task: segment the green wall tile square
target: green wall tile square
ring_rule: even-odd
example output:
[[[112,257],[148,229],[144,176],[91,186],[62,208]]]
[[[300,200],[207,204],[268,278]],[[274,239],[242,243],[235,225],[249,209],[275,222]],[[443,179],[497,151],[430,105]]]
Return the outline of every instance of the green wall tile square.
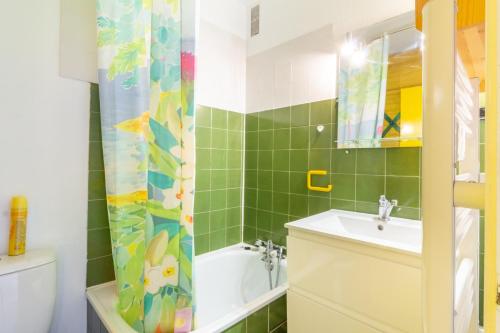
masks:
[[[231,130],[238,131],[242,131],[243,127],[243,114],[236,112],[230,112],[232,111],[228,112],[228,129]]]
[[[378,202],[380,195],[385,194],[385,188],[384,184],[385,176],[360,175],[356,175],[356,200],[360,201],[371,202]]]
[[[101,199],[105,199],[106,197],[105,180],[104,171],[89,171],[88,186],[88,199],[90,200]]]
[[[291,172],[290,175],[290,193],[299,194],[304,194],[304,195],[308,193],[307,186],[307,174],[304,172]]]
[[[210,190],[210,171],[208,170],[197,170],[196,172],[195,181],[196,187],[196,191]]]
[[[235,188],[237,189],[229,189],[227,192],[227,207],[229,208],[238,207],[242,205],[241,198],[241,189],[239,188]]]
[[[351,211],[355,211],[355,201],[342,200],[336,199],[332,199],[331,202],[331,208],[334,209]]]
[[[91,82],[90,89],[90,112],[95,112],[99,113],[100,111],[100,103],[99,88],[98,84],[92,83]]]
[[[272,218],[273,214],[269,211],[257,210],[257,227],[258,231],[259,229],[267,231],[271,231],[272,222]]]
[[[289,194],[285,193],[277,192],[273,192],[273,212],[288,215],[289,198]]]
[[[258,150],[258,136],[259,132],[255,131],[251,131],[253,132],[246,132],[245,137],[245,144],[246,150]]]
[[[286,128],[290,127],[290,107],[286,107],[274,110],[274,128]]]
[[[103,228],[109,228],[107,205],[105,198],[101,200],[96,200],[88,201],[88,229]]]
[[[324,170],[328,172],[329,172],[330,168],[331,154],[331,150],[327,149],[311,149],[309,153],[309,169],[315,169]]]
[[[482,215],[480,218],[480,253],[484,253],[484,238],[485,234],[484,233],[485,223],[485,219]]]
[[[308,126],[309,124],[309,114],[310,104],[303,104],[299,105],[296,105],[291,107],[291,125],[292,127],[299,126]]]
[[[257,233],[257,239],[263,240],[267,240],[271,239],[271,237],[272,233],[270,231],[262,229],[258,229],[258,228],[256,229]]]
[[[238,323],[237,324],[232,326],[223,332],[224,333],[246,333],[247,331],[247,324],[246,319],[244,319]]]
[[[251,114],[246,114],[245,119],[245,131],[257,131],[258,129],[258,113],[249,113]]]
[[[290,151],[288,150],[275,150],[273,154],[273,168],[274,170],[283,171],[288,171],[289,169],[289,159]]]
[[[304,195],[300,195],[292,194],[290,196],[290,215],[298,217],[304,217],[308,216],[308,196]]]
[[[256,228],[257,214],[257,210],[253,208],[245,207],[244,210],[244,226],[247,227],[251,227]]]
[[[259,310],[247,317],[247,332],[250,333],[267,333],[268,331],[268,308],[266,305],[265,307]]]
[[[243,236],[244,238],[244,242],[250,244],[254,244],[257,238],[256,228],[248,227],[246,224],[244,227],[244,232]]]
[[[111,255],[104,257],[88,260],[87,265],[87,285],[88,287],[111,281],[115,279],[114,271],[113,260]]]
[[[196,166],[197,170],[203,170],[210,169],[211,167],[211,151],[212,150],[208,149],[197,148],[196,151]]]
[[[260,210],[264,210],[271,211],[272,209],[272,192],[270,191],[259,190],[257,193],[257,208]]]
[[[245,166],[246,170],[253,170],[257,169],[258,155],[258,151],[251,151],[247,150],[246,152],[245,150]]]
[[[212,148],[219,149],[226,149],[227,147],[227,130],[223,129],[212,128],[211,136],[212,142],[211,141]]]
[[[196,126],[209,127],[211,127],[211,108],[205,106],[199,105],[197,106],[196,115]]]
[[[106,229],[94,229],[88,231],[87,246],[88,251],[87,256],[88,259],[92,259],[108,255],[111,255],[111,246],[110,231],[107,227]]]
[[[227,187],[227,183],[226,170],[212,170],[211,173],[211,189],[213,190],[217,190],[224,189]]]
[[[307,127],[295,127],[291,129],[291,149],[307,149],[309,146],[309,128]]]
[[[259,150],[272,150],[274,145],[273,146],[274,131],[272,130],[266,130],[264,131],[260,131],[258,132]]]
[[[258,130],[260,131],[273,129],[274,115],[274,111],[272,110],[268,111],[259,112],[258,114],[258,118],[259,124]]]
[[[402,218],[418,220],[420,219],[420,209],[416,208],[401,207],[397,207],[391,212],[391,216]]]
[[[225,237],[225,231],[219,231],[217,232],[211,233],[209,234],[210,240],[210,251],[214,251],[222,248],[225,247],[226,242]]]
[[[228,115],[228,112],[220,109],[214,108],[212,108],[212,128],[228,129],[227,128],[228,124],[227,119]]]
[[[200,255],[209,251],[210,249],[210,241],[209,234],[203,234],[205,235],[195,236],[195,243],[194,245],[195,249],[195,253],[196,255]]]
[[[284,172],[274,171],[273,174],[273,190],[275,191],[288,193],[289,191],[289,172]]]
[[[241,226],[241,213],[242,215],[241,207],[235,207],[227,210],[227,212],[226,223],[228,227],[237,227]]]
[[[331,167],[332,173],[341,173],[354,174],[356,165],[356,158],[357,150],[351,149],[332,149],[332,156]]]
[[[210,210],[215,210],[222,209],[226,208],[226,190],[217,190],[215,191],[210,191]]]
[[[201,191],[197,190],[195,193],[194,205],[194,209],[195,213],[206,212],[210,210],[210,191]]]
[[[261,190],[272,190],[272,186],[273,182],[272,175],[273,177],[272,171],[268,170],[261,170],[263,171],[258,171],[258,189]]]
[[[211,152],[211,168],[214,169],[226,169],[227,167],[227,156],[228,152],[227,150],[219,149],[212,149]]]
[[[483,144],[485,143],[485,129],[486,131],[485,124],[485,119],[480,119],[480,133],[479,140],[480,138],[480,143]]]
[[[102,147],[102,142],[98,141],[94,141],[89,143],[89,170],[93,171],[98,170],[104,170],[103,152]]]
[[[312,196],[308,196],[308,204],[309,208],[308,215],[312,215],[327,211],[330,209],[330,199],[328,198]]]
[[[293,171],[302,171],[304,172],[308,170],[308,150],[291,150],[290,155],[290,170]]]
[[[420,176],[420,148],[392,148],[387,150],[387,175],[408,176]]]
[[[485,144],[480,144],[480,172],[484,173],[485,171]]]
[[[245,173],[245,187],[250,188],[257,188],[257,171],[255,170],[246,170]]]
[[[198,213],[194,214],[193,222],[194,226],[194,233],[195,237],[200,235],[209,233],[210,229],[209,212],[204,212],[206,213]]]
[[[327,124],[332,123],[332,100],[323,100],[325,101],[320,101],[312,103],[311,102],[310,121],[311,125],[323,124],[323,125]]]
[[[101,128],[101,124],[100,113],[97,113],[91,112],[90,115],[89,137],[90,142],[91,141],[101,141],[102,139]]]
[[[257,190],[255,189],[246,188],[245,191],[245,196],[244,205],[247,207],[256,208],[257,206]]]
[[[420,183],[418,177],[403,177],[387,176],[386,184],[387,188],[386,195],[391,200],[398,200],[398,206],[409,207],[419,208],[419,193]]]
[[[279,232],[272,232],[271,235],[272,242],[278,245],[286,246],[286,240],[287,232],[285,228],[283,228],[283,230]],[[275,332],[274,330],[273,333]]]
[[[355,200],[355,176],[347,174],[335,174],[337,175],[332,175],[331,180],[333,187],[331,194],[331,197],[335,199],[351,200]]]
[[[232,131],[228,131],[228,148],[230,149],[237,150],[241,150],[242,148],[242,132],[238,131],[234,131],[230,130]]]
[[[357,159],[356,174],[385,175],[385,149],[377,148],[372,149],[368,148],[369,149],[358,149],[357,154]]]
[[[222,209],[224,210],[211,211],[210,214],[210,233],[216,232],[226,228],[226,210]]]
[[[287,305],[286,296],[283,296],[272,302],[269,306],[269,330],[271,331],[275,329],[284,323],[287,319]]]
[[[318,126],[310,126],[309,129],[310,137],[309,139],[311,148],[331,148],[333,143],[332,130],[332,125],[330,124],[326,124],[328,125],[324,125],[324,128],[322,132],[318,132],[317,127]]]
[[[272,232],[275,233],[279,233],[284,234],[286,231],[284,224],[288,223],[288,214],[278,214],[274,213],[273,215],[272,226]]]
[[[261,170],[272,170],[272,164],[273,158],[272,160],[273,152],[271,151],[259,151],[258,154],[258,168]]]
[[[274,149],[289,149],[290,147],[290,134],[291,130],[288,128],[284,129],[282,129],[274,130]]]
[[[378,203],[368,202],[357,201],[355,210],[358,212],[360,212],[370,214],[378,214]]]
[[[228,246],[240,243],[241,241],[241,227],[239,226],[235,227],[233,227],[226,229],[226,246]]]
[[[200,128],[196,128],[195,141],[196,139],[196,147],[199,148],[210,148],[211,144],[211,130],[212,129],[208,128],[198,127]]]
[[[227,167],[230,169],[241,169],[242,167],[242,162],[243,152],[240,150],[229,150],[227,154]]]
[[[241,170],[228,170],[227,173],[227,184],[228,188],[237,188],[241,187],[242,179],[241,180],[242,176]]]

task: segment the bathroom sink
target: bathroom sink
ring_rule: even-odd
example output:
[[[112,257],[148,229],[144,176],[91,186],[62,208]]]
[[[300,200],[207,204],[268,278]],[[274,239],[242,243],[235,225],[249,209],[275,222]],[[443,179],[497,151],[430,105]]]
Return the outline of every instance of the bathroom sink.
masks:
[[[420,221],[398,218],[392,218],[387,222],[380,221],[376,216],[368,214],[338,210],[332,210],[285,224],[289,230],[299,230],[322,235],[327,237],[342,238],[365,243],[373,245],[416,254],[421,255],[422,239],[422,226]]]

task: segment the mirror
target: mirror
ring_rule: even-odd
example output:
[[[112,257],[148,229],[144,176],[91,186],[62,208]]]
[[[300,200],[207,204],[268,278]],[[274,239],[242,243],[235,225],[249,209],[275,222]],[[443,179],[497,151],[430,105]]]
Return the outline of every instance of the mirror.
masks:
[[[338,46],[339,51],[338,94],[337,148],[412,147],[422,146],[422,57],[421,53],[423,42],[422,34],[414,27],[414,17],[411,12],[347,34],[344,41]]]

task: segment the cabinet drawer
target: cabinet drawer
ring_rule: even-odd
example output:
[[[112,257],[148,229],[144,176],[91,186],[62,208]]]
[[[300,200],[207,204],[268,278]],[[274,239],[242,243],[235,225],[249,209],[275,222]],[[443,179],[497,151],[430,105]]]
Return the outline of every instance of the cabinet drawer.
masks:
[[[327,307],[315,302],[292,291],[288,291],[287,298],[287,324],[289,333],[321,332],[336,333],[381,333],[381,331],[377,330]]]
[[[368,322],[379,322],[381,326],[392,327],[395,331],[414,332],[422,332],[421,313],[421,274],[420,269],[376,256],[370,256],[366,250],[355,251],[355,247],[349,250],[335,246],[335,240],[331,240],[331,245],[288,236],[288,277],[291,290],[299,290],[303,293],[309,293],[335,305],[336,309],[345,309],[345,313],[355,313],[359,316],[366,318]]]

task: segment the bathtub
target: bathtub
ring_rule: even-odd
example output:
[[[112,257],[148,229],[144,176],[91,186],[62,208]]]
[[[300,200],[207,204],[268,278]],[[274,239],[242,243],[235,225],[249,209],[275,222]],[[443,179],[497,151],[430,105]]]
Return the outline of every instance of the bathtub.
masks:
[[[269,285],[268,274],[260,258],[262,254],[244,249],[245,243],[232,246],[198,256],[194,260],[194,272],[196,299],[196,317],[197,329],[192,333],[214,333],[223,331],[285,294],[287,289],[287,270],[286,259],[281,264],[279,285],[270,291]],[[88,300],[103,325],[109,333],[135,333],[119,315],[116,310],[118,299],[115,282],[113,281],[88,288],[87,295]],[[277,269],[275,268],[272,275],[273,284],[275,282]]]

